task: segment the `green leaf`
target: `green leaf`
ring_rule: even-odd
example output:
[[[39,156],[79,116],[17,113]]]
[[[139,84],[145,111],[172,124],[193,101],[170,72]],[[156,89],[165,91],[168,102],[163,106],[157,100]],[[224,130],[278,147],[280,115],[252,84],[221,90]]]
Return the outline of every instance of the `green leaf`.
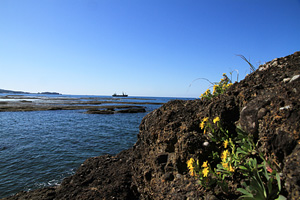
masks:
[[[245,194],[244,195],[240,197],[252,197],[253,198],[254,197],[253,194],[252,194],[246,190],[242,188],[237,188],[237,191],[243,193],[241,194]]]
[[[276,178],[278,186],[279,192],[281,191],[281,182],[280,178],[279,173],[276,173]]]
[[[245,182],[243,182],[240,184],[246,188],[248,187],[247,183]]]
[[[264,165],[262,166],[264,170],[264,175],[268,181],[270,178],[270,177],[267,171],[266,167],[266,163],[264,160]]]
[[[276,199],[274,200],[286,200],[287,198],[282,195],[278,195],[280,196]]]
[[[269,194],[268,196],[271,194],[272,190],[272,185],[273,179],[272,178],[268,181],[267,185]]]
[[[256,167],[260,168],[264,168],[265,164],[260,164]]]
[[[246,197],[242,196],[239,198],[242,198],[244,200],[258,200],[253,197]]]
[[[243,170],[247,170],[247,168],[243,166],[239,166],[239,168]]]
[[[251,159],[253,164],[253,166],[257,168],[257,161],[254,157],[254,159]]]
[[[247,155],[247,152],[242,150],[240,147],[238,147],[236,153],[237,155],[241,153]]]
[[[258,193],[254,196],[259,199],[263,199],[267,196],[265,188],[260,178],[259,179],[259,175],[257,175],[253,177],[253,182],[252,180],[250,185],[254,188],[256,189],[254,190]]]

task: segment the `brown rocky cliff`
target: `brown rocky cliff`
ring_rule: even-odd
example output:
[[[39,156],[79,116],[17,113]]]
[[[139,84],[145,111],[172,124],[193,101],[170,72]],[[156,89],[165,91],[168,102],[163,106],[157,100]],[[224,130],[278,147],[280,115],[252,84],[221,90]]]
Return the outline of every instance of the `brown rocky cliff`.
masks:
[[[300,51],[294,54],[283,58],[278,58],[259,67],[259,69],[240,82],[235,84],[223,95],[219,96],[211,101],[204,100],[186,101],[172,101],[145,117],[140,126],[140,132],[138,141],[134,147],[141,153],[141,161],[135,165],[135,184],[139,186],[139,193],[150,199],[173,198],[171,199],[197,198],[210,195],[210,198],[230,199],[237,198],[237,194],[223,194],[217,195],[215,191],[211,191],[213,195],[208,191],[199,190],[187,173],[186,161],[191,156],[205,160],[212,147],[204,145],[207,141],[199,127],[200,120],[206,117],[212,118],[219,116],[223,121],[228,130],[234,131],[236,124],[240,124],[246,132],[257,135],[261,151],[269,155],[273,155],[282,171],[283,190],[289,199],[300,199],[300,192],[300,123],[300,94]]]
[[[234,199],[238,198],[239,193],[220,193],[218,187],[205,191],[188,173],[186,162],[191,156],[204,159],[214,147],[210,145],[199,126],[201,119],[205,117],[213,118],[219,115],[228,131],[234,131],[237,123],[246,131],[258,137],[260,150],[264,153],[273,156],[282,172],[283,193],[289,199],[300,199],[300,192],[300,116],[300,51],[286,57],[275,59],[261,66],[253,73],[249,75],[243,80],[231,86],[226,93],[217,97],[212,100],[174,101],[169,102],[146,116],[141,123],[137,142],[132,149],[126,150],[115,156],[108,155],[87,159],[73,176],[66,178],[59,187],[41,189],[29,192],[22,192],[6,199]]]

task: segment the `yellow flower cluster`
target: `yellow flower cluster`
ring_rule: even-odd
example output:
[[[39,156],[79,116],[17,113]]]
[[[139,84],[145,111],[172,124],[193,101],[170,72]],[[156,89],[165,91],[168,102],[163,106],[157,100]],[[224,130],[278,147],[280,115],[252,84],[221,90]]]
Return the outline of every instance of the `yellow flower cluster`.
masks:
[[[229,84],[224,84],[222,87],[223,90],[225,90],[229,88],[229,87],[233,85],[232,83],[227,83]]]
[[[214,85],[213,88],[213,94],[215,94],[217,89],[219,86],[218,85]]]
[[[224,150],[221,155],[221,158],[223,162],[226,162],[227,158],[227,157],[229,154],[228,150]]]
[[[210,89],[208,89],[202,94],[201,94],[200,98],[205,97],[203,96],[207,96],[211,93]]]
[[[229,80],[228,79],[227,75],[225,74],[227,73],[224,73],[222,74],[223,78],[219,81],[222,82]]]
[[[206,162],[203,162],[202,166],[203,170],[202,169],[203,177],[207,177],[207,176],[209,172],[208,161],[204,161]]]
[[[191,176],[195,176],[196,175],[194,169],[194,164],[195,160],[193,158],[189,158],[191,159],[187,161],[187,166],[189,170]]]
[[[222,162],[221,163],[224,169],[225,168],[227,171],[234,172],[234,168],[230,165],[232,164],[229,165],[227,159],[230,154],[229,154],[228,150],[224,150],[221,155]],[[225,140],[224,143],[224,147],[226,148],[227,148],[228,142],[228,140]],[[226,143],[226,147],[225,146]]]
[[[213,92],[211,93],[210,89],[208,89],[202,94],[201,94],[200,98],[205,98],[210,99],[217,95],[222,94],[232,85],[231,81],[225,73],[223,73],[223,77],[220,81],[219,83],[215,83],[213,86]]]
[[[227,169],[228,167],[228,163],[224,162],[221,163],[224,168]]]
[[[233,85],[233,83],[229,83],[229,85],[228,83],[226,87],[228,88]]]
[[[223,167],[224,168],[228,171],[233,172],[235,171],[233,167],[232,168],[231,163],[228,167],[228,163],[221,162],[223,163],[221,163]]]
[[[187,161],[187,166],[189,170],[190,175],[193,176],[197,176],[196,172],[195,171],[195,160],[193,158],[189,158],[191,159]],[[202,171],[203,177],[207,177],[209,172],[209,170],[208,161],[207,161],[203,162],[203,163],[201,167],[203,168]],[[197,159],[197,164],[199,167],[199,162]]]

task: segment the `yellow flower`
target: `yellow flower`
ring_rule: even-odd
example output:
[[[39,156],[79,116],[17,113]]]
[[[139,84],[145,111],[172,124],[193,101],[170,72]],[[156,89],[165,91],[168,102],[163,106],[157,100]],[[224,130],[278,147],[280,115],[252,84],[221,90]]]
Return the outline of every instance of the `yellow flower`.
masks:
[[[204,129],[204,123],[206,122],[202,121],[200,124],[200,128],[203,129]]]
[[[217,93],[216,92],[216,88],[217,90],[218,85],[214,85],[213,88],[213,94]]]
[[[228,83],[226,87],[228,88],[234,84],[230,83],[229,84]]]
[[[191,176],[194,176],[195,175],[194,168],[195,167],[191,166],[189,168],[189,172]]]
[[[226,159],[228,155],[229,155],[228,150],[224,150],[222,153],[221,158],[223,162],[226,162]]]
[[[196,175],[194,169],[195,168],[191,168],[189,172],[191,176],[195,176]]]
[[[207,162],[208,164],[208,161],[204,161],[206,162],[203,162],[202,166],[203,168],[207,168],[208,167]]]
[[[194,168],[193,163],[196,161],[192,158],[189,158],[191,159],[187,161],[187,167],[189,168],[189,172],[191,176],[195,176]]]
[[[205,93],[202,93],[200,97],[200,98],[204,97]]]
[[[220,119],[221,118],[217,117],[213,120],[213,123],[216,123],[220,121]]]
[[[210,90],[211,89],[207,89],[205,93],[205,95],[207,95],[211,93]]]
[[[193,163],[196,161],[192,158],[189,158],[191,159],[187,161],[187,164],[188,168],[193,168]]]
[[[209,118],[207,117],[205,117],[200,124],[200,128],[203,129],[204,129],[205,122],[208,121]]]
[[[204,98],[203,97],[208,95],[209,93],[210,95],[210,90],[208,89],[202,94],[201,94],[200,98]]]
[[[227,169],[228,167],[228,163],[224,162],[220,163],[222,164],[223,168]]]
[[[202,170],[203,176],[203,177],[207,177],[207,176],[209,172],[209,168],[207,167]]]
[[[225,149],[226,147],[227,149],[228,144],[228,140],[226,139],[223,144]]]
[[[230,172],[234,172],[234,170],[230,164],[229,170]]]

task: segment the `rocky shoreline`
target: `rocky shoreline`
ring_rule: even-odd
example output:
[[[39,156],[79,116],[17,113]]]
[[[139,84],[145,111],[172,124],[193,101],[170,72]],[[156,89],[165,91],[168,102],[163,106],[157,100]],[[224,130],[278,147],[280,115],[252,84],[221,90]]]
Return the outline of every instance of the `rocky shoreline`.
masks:
[[[116,199],[231,199],[237,199],[241,194],[235,191],[223,192],[217,187],[206,189],[200,186],[195,178],[189,175],[186,163],[191,156],[205,158],[206,153],[211,151],[210,146],[203,145],[207,140],[199,126],[202,118],[219,116],[223,121],[225,127],[230,131],[234,131],[237,123],[249,134],[257,135],[260,149],[265,155],[272,155],[276,161],[281,172],[280,177],[282,184],[282,193],[289,199],[300,199],[300,108],[300,51],[293,54],[282,58],[277,58],[261,66],[254,72],[238,83],[233,84],[225,93],[210,100],[171,101],[165,104],[160,108],[148,114],[141,122],[137,141],[133,148],[124,151],[114,156],[106,155],[87,159],[79,168],[73,176],[65,178],[59,186],[46,188],[25,192],[21,192],[12,197],[3,198],[7,200],[20,199]],[[241,179],[232,180],[232,185],[240,185]]]
[[[96,99],[88,98],[77,98],[45,97],[37,97],[18,95],[9,95],[0,97],[0,112],[40,111],[59,110],[89,110],[84,113],[91,114],[102,114],[125,113],[131,113],[146,112],[145,107],[140,105],[150,105],[148,104],[157,105],[162,105],[162,103],[150,102],[145,101],[141,102],[126,102],[118,101],[118,99],[112,98],[94,98]]]

